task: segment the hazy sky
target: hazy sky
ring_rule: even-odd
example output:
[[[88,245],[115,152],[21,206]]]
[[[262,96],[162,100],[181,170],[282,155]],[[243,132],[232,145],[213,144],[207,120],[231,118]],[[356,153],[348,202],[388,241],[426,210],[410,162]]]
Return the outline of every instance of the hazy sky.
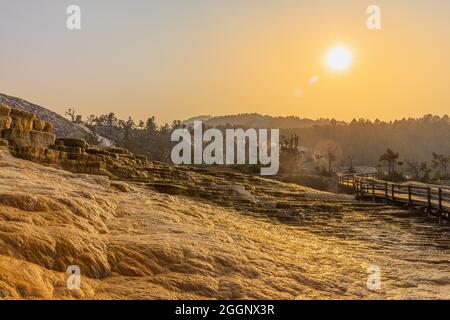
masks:
[[[112,112],[123,118],[130,116],[140,120],[154,114],[159,122],[206,114],[216,115],[252,112],[274,115],[294,115],[313,118],[326,117],[348,120],[361,117],[390,119],[434,113],[440,115],[450,112],[450,1],[446,0],[370,0],[316,0],[307,2],[298,0],[160,0],[71,0],[0,0],[0,92],[20,97],[48,107],[60,113],[71,106],[84,115]],[[350,69],[342,73],[333,72],[324,64],[325,54],[338,43],[351,49],[354,59]],[[71,4],[80,5],[82,12],[82,31],[69,31],[66,27],[66,8]],[[366,28],[366,8],[372,3],[382,8],[382,31],[371,31]],[[313,76],[319,77],[314,84],[308,82]]]

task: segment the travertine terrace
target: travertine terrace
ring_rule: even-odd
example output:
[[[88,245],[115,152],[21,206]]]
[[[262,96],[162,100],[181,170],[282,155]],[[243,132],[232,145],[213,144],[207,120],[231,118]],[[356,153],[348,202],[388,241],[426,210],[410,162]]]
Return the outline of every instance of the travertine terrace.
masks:
[[[9,106],[1,105],[0,113],[0,298],[7,299],[241,299],[295,299],[450,298],[450,285],[448,227],[431,224],[422,216],[380,204],[356,202],[350,197],[333,195],[298,186],[236,173],[157,163],[118,148],[109,149],[90,146],[82,139],[58,139],[52,132],[50,123],[40,121],[32,114],[9,110]],[[367,289],[367,268],[371,265],[379,265],[382,275],[382,288],[378,292]],[[78,265],[82,273],[81,290],[67,290],[68,265]]]

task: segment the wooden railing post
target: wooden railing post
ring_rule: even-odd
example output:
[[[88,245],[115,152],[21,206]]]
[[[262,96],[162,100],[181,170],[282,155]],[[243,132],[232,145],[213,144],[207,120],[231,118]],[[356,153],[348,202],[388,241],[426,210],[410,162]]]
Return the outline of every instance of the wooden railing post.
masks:
[[[427,189],[427,199],[428,203],[427,210],[428,216],[430,216],[432,211],[431,194],[431,189],[429,186]]]
[[[375,181],[372,181],[372,199],[374,203],[375,201]]]
[[[385,195],[386,203],[388,203],[389,196],[388,193],[388,183],[386,180],[385,185]]]
[[[392,183],[391,185],[392,199],[392,203],[395,203],[395,184]]]
[[[361,179],[362,191],[362,195],[363,197],[366,191],[365,189],[366,187],[364,183],[364,181],[365,180]]]
[[[361,178],[360,181],[360,199],[362,200],[364,195],[363,184],[363,182]]]
[[[408,185],[408,207],[410,207],[411,209],[412,205],[412,198],[411,189],[411,185]]]
[[[356,193],[358,197],[359,199],[360,197],[360,192],[361,194],[360,187],[360,183],[359,179],[356,179],[355,182],[357,192]]]

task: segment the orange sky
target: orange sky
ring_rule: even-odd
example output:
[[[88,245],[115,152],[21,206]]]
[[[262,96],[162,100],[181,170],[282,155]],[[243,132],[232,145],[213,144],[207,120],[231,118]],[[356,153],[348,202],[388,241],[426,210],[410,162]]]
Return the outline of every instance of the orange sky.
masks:
[[[322,0],[309,3],[288,0],[268,1],[179,1],[150,2],[137,0],[130,4],[116,0],[78,1],[83,13],[82,31],[65,30],[65,9],[71,1],[59,1],[55,4],[44,0],[29,1],[19,0],[5,5],[0,14],[0,39],[2,46],[0,57],[0,92],[21,97],[63,113],[71,106],[84,115],[114,112],[120,117],[143,119],[154,114],[160,123],[205,114],[216,115],[254,112],[273,115],[291,115],[314,118],[325,117],[349,120],[353,118],[390,119],[420,116],[427,113],[442,115],[450,111],[450,5],[448,1],[377,1],[382,10],[382,31],[369,31],[366,27],[366,3],[351,0],[341,1]],[[326,52],[338,43],[352,50],[355,59],[350,69],[342,73],[333,72],[323,63]],[[311,86],[308,81],[315,74],[320,79]]]

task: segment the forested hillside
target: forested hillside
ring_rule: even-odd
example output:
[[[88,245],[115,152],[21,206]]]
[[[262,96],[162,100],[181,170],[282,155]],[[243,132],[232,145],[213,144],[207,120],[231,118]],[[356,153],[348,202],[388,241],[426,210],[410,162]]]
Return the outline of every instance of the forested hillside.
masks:
[[[406,119],[390,122],[359,120],[345,125],[333,123],[326,125],[282,130],[285,135],[298,134],[300,141],[300,145],[313,149],[321,140],[333,140],[341,147],[345,158],[352,157],[355,164],[364,165],[377,165],[381,154],[385,152],[388,147],[400,153],[400,158],[404,160],[429,161],[432,157],[433,152],[450,155],[450,118],[446,116],[442,117],[427,115],[418,119]]]
[[[391,122],[362,120],[354,120],[348,123],[325,119],[316,121],[297,118],[270,118],[267,128],[282,128],[281,133],[285,140],[289,140],[293,136],[298,136],[298,146],[312,150],[321,149],[324,141],[331,141],[338,145],[342,151],[341,155],[335,165],[346,165],[351,160],[354,165],[377,166],[380,162],[380,156],[389,148],[399,153],[399,159],[405,162],[418,161],[431,161],[433,152],[439,154],[450,156],[450,119],[447,115],[442,117],[429,115],[419,118],[404,119]],[[172,144],[170,140],[171,130],[184,126],[187,122],[174,121],[172,124],[158,125],[155,118],[151,117],[144,121],[137,122],[130,118],[126,120],[120,120],[111,113],[106,115],[96,116],[91,116],[85,123],[91,130],[109,138],[137,153],[145,154],[152,159],[163,161],[168,161]],[[233,127],[250,128],[251,119],[255,120],[255,115],[244,117],[238,117],[245,125],[238,122],[226,125],[221,124],[214,127],[222,129]],[[299,125],[299,127],[285,128],[290,123]],[[213,126],[211,120],[206,120],[206,126]],[[283,120],[287,122],[274,126],[273,124]]]

